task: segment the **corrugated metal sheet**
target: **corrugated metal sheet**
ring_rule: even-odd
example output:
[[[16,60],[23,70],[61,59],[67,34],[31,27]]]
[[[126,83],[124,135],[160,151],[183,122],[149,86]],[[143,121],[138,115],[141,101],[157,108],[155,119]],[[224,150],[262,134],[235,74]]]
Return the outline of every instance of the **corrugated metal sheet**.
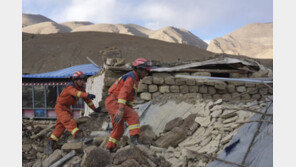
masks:
[[[84,74],[89,75],[93,75],[98,73],[102,68],[96,67],[95,65],[91,64],[84,64],[82,65],[78,65],[63,69],[56,71],[45,73],[36,74],[26,75],[22,75],[23,78],[66,78],[70,77],[77,71],[82,71]]]

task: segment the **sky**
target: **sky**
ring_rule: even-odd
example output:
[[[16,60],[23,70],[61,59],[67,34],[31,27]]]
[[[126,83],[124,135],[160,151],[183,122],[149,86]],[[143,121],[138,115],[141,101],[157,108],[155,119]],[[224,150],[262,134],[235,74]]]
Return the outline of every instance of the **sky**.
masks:
[[[223,36],[250,23],[264,23],[273,22],[273,0],[22,0],[22,13],[40,14],[53,20],[59,23],[70,21],[89,21],[97,24],[101,23],[120,24],[124,24],[133,23],[154,30],[165,27],[170,26],[187,29],[192,33],[207,42],[208,42],[212,39]]]

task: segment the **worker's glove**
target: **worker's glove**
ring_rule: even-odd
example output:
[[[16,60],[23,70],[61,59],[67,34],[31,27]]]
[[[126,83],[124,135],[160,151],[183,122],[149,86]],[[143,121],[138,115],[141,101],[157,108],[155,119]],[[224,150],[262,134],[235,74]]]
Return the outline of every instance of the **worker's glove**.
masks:
[[[124,112],[119,110],[118,111],[115,115],[113,120],[115,124],[119,124],[123,117]]]
[[[99,113],[101,111],[101,107],[97,107],[94,111],[95,113]]]
[[[91,99],[91,100],[95,99],[96,96],[93,94],[88,94],[87,98]]]

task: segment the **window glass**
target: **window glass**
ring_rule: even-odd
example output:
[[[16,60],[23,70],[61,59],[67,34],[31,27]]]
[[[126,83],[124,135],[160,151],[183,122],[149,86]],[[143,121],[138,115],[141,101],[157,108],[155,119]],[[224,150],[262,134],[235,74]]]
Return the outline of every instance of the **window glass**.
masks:
[[[47,86],[46,91],[47,108],[54,108],[55,106],[56,101],[57,97],[57,86]]]
[[[36,85],[38,86],[34,86],[34,107],[37,108],[43,108],[45,107],[45,103],[44,90],[44,86],[42,85]]]
[[[22,86],[22,107],[29,108],[33,108],[32,99],[32,86]]]

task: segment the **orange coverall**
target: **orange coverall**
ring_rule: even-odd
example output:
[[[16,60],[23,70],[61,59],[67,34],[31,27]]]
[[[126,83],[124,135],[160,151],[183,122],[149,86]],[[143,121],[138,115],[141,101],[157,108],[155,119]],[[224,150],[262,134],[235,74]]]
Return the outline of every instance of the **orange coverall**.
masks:
[[[56,103],[55,107],[55,111],[57,115],[57,120],[56,124],[55,129],[50,137],[50,140],[58,141],[60,137],[66,128],[74,137],[79,130],[75,121],[72,117],[72,112],[70,108],[71,105],[75,105],[77,102],[79,98],[83,98],[84,100],[88,105],[91,109],[95,110],[95,108],[94,104],[91,99],[87,98],[88,94],[89,93],[86,93],[84,88],[79,88],[77,84],[76,86],[73,82],[67,86],[61,93],[58,97]]]
[[[109,89],[108,92],[109,96],[106,98],[105,103],[106,109],[107,109],[111,119],[113,127],[113,130],[109,138],[108,145],[107,143],[107,148],[115,148],[117,144],[120,140],[123,135],[124,131],[124,121],[128,122],[129,128],[129,132],[130,136],[140,134],[140,128],[139,117],[136,111],[134,111],[132,107],[134,99],[138,85],[140,79],[139,78],[135,71],[132,71],[120,77]],[[115,115],[118,111],[119,107],[122,108],[124,107],[124,111],[123,118],[119,124],[115,124],[113,120],[113,119]]]

